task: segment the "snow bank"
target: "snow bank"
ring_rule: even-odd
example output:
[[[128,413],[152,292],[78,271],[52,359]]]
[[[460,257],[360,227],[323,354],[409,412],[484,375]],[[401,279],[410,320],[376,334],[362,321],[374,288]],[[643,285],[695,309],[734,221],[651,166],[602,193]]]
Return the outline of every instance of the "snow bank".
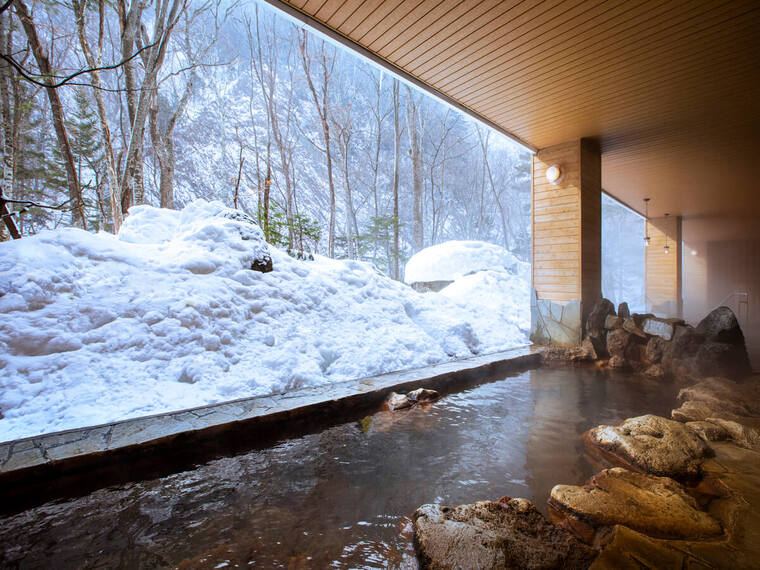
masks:
[[[406,264],[404,281],[408,283],[440,281],[452,281],[468,274],[486,269],[502,269],[516,274],[521,263],[517,258],[504,248],[486,242],[476,241],[448,241],[424,249],[412,256]]]
[[[142,206],[132,208],[118,237],[69,229],[48,231],[0,246],[0,441],[255,395],[261,395],[419,366],[525,343],[524,320],[498,293],[498,308],[488,305],[482,290],[496,288],[506,293],[520,289],[505,276],[462,280],[443,295],[424,295],[378,274],[366,263],[333,260],[299,261],[274,248],[268,250],[257,227],[243,215],[216,202],[196,201],[180,212]],[[274,270],[268,274],[250,270],[252,261],[271,254]],[[505,320],[487,322],[487,309]]]

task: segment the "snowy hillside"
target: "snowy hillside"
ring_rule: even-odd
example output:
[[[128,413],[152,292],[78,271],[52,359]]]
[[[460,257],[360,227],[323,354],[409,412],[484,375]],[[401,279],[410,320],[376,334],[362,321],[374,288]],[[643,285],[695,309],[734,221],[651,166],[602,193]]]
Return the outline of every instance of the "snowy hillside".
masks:
[[[0,441],[36,434],[260,394],[268,394],[423,365],[526,343],[527,293],[523,308],[516,299],[524,293],[515,276],[501,270],[481,272],[461,279],[439,294],[420,294],[375,272],[367,263],[319,258],[302,262],[270,247],[274,270],[266,274],[250,270],[252,262],[268,253],[259,228],[218,202],[198,201],[177,212],[144,206],[133,208],[119,235],[93,234],[71,228],[45,232],[0,246]]]

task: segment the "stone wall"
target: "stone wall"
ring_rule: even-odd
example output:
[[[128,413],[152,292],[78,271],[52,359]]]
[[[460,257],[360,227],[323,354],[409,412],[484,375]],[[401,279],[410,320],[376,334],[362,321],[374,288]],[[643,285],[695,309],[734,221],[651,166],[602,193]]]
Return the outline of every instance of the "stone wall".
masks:
[[[581,302],[577,300],[562,302],[538,298],[536,291],[532,289],[531,296],[531,341],[536,344],[566,346],[576,346],[580,344],[582,337]]]

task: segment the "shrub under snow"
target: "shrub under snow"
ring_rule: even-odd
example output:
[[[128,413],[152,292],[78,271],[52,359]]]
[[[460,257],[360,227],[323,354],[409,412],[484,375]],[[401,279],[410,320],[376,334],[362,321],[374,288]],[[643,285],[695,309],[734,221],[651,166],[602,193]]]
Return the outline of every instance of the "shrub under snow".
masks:
[[[443,294],[420,294],[381,275],[366,263],[318,258],[314,261],[298,261],[264,243],[260,230],[247,217],[216,202],[195,201],[180,212],[143,206],[133,207],[118,236],[93,234],[72,228],[45,232],[0,246],[0,441],[248,396],[268,394],[423,365],[526,343],[525,308],[504,301],[503,294],[522,294],[504,270],[471,275],[451,285]],[[275,268],[269,274],[250,270],[252,262],[270,254]],[[490,307],[486,293],[496,288],[497,308]]]

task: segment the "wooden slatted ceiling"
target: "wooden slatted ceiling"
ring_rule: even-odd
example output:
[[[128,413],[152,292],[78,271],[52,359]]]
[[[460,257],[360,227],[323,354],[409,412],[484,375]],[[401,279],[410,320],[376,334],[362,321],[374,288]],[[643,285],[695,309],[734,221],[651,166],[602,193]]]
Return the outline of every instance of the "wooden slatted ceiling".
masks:
[[[599,137],[602,150],[602,183],[606,191],[639,210],[645,195],[652,198],[650,214],[695,215],[751,211],[760,214],[760,200],[755,200],[753,162],[760,152],[760,2],[753,0],[712,1],[702,0],[360,0],[266,0],[275,6],[285,3],[539,149],[583,137]]]

